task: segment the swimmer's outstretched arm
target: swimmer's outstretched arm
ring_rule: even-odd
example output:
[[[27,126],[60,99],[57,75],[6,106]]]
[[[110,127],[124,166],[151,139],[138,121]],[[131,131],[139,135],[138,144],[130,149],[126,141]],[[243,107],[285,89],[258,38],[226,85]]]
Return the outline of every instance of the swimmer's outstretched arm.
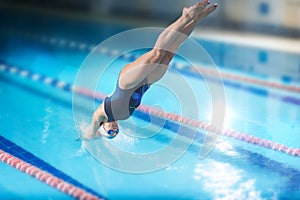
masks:
[[[87,130],[82,136],[83,139],[92,139],[96,137],[97,135],[98,130],[101,122],[103,122],[107,121],[107,117],[104,110],[104,103],[101,103],[100,105],[94,113],[93,112],[92,120],[91,124]]]

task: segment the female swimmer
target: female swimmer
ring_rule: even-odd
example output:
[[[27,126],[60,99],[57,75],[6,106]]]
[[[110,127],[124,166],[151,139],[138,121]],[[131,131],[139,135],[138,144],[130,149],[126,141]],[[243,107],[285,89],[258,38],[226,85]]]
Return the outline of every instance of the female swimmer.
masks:
[[[177,20],[166,28],[159,36],[152,50],[144,54],[131,63],[127,64],[121,71],[117,83],[116,88],[113,94],[107,97],[103,101],[93,114],[91,125],[83,136],[86,139],[92,139],[98,136],[103,136],[109,138],[115,137],[119,132],[118,120],[124,120],[130,117],[135,109],[140,105],[141,99],[144,94],[149,88],[154,83],[161,79],[166,72],[169,64],[173,58],[177,50],[187,37],[191,34],[198,22],[210,14],[217,8],[217,4],[209,5],[210,4],[209,0],[203,0],[190,7],[186,7],[183,9],[182,14]]]

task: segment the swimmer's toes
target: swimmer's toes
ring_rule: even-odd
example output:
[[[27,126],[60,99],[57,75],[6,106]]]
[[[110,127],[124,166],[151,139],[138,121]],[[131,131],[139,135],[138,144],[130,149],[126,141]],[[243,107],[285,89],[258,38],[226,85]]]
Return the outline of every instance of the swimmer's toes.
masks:
[[[193,6],[193,7],[197,9],[202,9],[204,8],[209,4],[211,3],[207,0],[203,0],[205,1],[200,1]]]

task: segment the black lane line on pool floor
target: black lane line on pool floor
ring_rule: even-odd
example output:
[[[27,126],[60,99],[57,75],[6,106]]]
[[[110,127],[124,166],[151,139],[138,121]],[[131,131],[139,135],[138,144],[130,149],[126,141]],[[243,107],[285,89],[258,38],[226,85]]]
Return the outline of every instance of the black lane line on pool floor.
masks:
[[[39,158],[33,154],[14,143],[4,137],[0,135],[0,149],[26,162],[31,164],[36,167],[49,173],[52,174],[57,177],[60,178],[66,182],[70,183],[100,198],[101,199],[105,198],[104,197],[93,190],[82,184],[63,172],[59,170],[43,160]]]

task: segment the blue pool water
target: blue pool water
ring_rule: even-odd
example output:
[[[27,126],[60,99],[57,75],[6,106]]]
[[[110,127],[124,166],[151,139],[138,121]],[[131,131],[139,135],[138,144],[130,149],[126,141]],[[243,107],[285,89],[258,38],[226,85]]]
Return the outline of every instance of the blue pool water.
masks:
[[[300,173],[299,158],[255,145],[224,137],[220,137],[213,151],[204,159],[199,159],[199,151],[206,131],[199,129],[195,140],[179,158],[156,170],[143,173],[130,173],[119,170],[115,167],[130,166],[143,166],[142,162],[133,163],[110,149],[101,149],[114,164],[113,168],[99,161],[83,148],[83,144],[78,138],[81,128],[88,124],[94,107],[100,103],[83,97],[76,106],[76,115],[83,118],[78,122],[74,122],[74,107],[72,107],[72,93],[2,71],[0,71],[0,94],[1,98],[0,115],[0,146],[2,150],[9,142],[13,142],[22,150],[21,157],[26,161],[34,160],[33,164],[96,195],[110,199],[147,199],[151,198],[172,199],[300,199]],[[79,68],[90,51],[50,43],[52,38],[65,38],[69,41],[78,41],[88,44],[96,44],[114,34],[130,28],[113,25],[66,21],[55,23],[58,19],[44,18],[49,26],[32,26],[31,21],[35,16],[28,17],[23,16],[25,21],[22,25],[14,27],[11,22],[18,19],[10,19],[2,25],[1,41],[0,60],[5,63],[73,84]],[[224,83],[226,114],[225,127],[230,128],[292,147],[300,148],[300,119],[299,94],[224,79]],[[131,121],[122,122],[123,133],[111,141],[90,141],[90,145],[95,148],[111,144],[127,152],[148,154],[160,150],[165,147],[170,147],[169,156],[181,148],[170,143],[177,133],[173,130],[174,123],[159,130],[145,122],[145,117],[136,114]],[[0,199],[38,199],[42,198],[53,199],[71,199],[71,197],[1,162]],[[191,113],[195,110],[195,105],[190,103],[189,99],[177,100],[176,95],[166,88],[177,84],[178,93],[187,89],[178,83],[178,71],[171,69],[163,80],[151,88],[143,100],[143,104],[159,107],[167,112],[180,113],[179,105]],[[211,97],[203,80],[183,70],[179,72],[189,84],[196,98],[198,109],[198,120],[210,121],[212,112]],[[121,58],[113,62],[102,77],[97,89],[107,95],[113,91],[116,80],[116,75],[128,61]],[[266,81],[269,77],[253,73],[248,75],[242,71],[237,72],[221,64],[215,51],[213,58],[220,70],[228,73],[245,75]],[[200,40],[210,53],[217,44]],[[298,85],[297,77],[290,77],[288,85]],[[220,87],[219,83],[213,80],[205,80],[213,86]],[[109,59],[108,55],[99,54],[98,61]],[[138,138],[133,134],[151,136],[147,138]],[[5,149],[20,156],[13,148]],[[185,145],[186,138],[177,139]],[[41,37],[50,39],[46,43]],[[70,30],[63,29],[68,26]]]

